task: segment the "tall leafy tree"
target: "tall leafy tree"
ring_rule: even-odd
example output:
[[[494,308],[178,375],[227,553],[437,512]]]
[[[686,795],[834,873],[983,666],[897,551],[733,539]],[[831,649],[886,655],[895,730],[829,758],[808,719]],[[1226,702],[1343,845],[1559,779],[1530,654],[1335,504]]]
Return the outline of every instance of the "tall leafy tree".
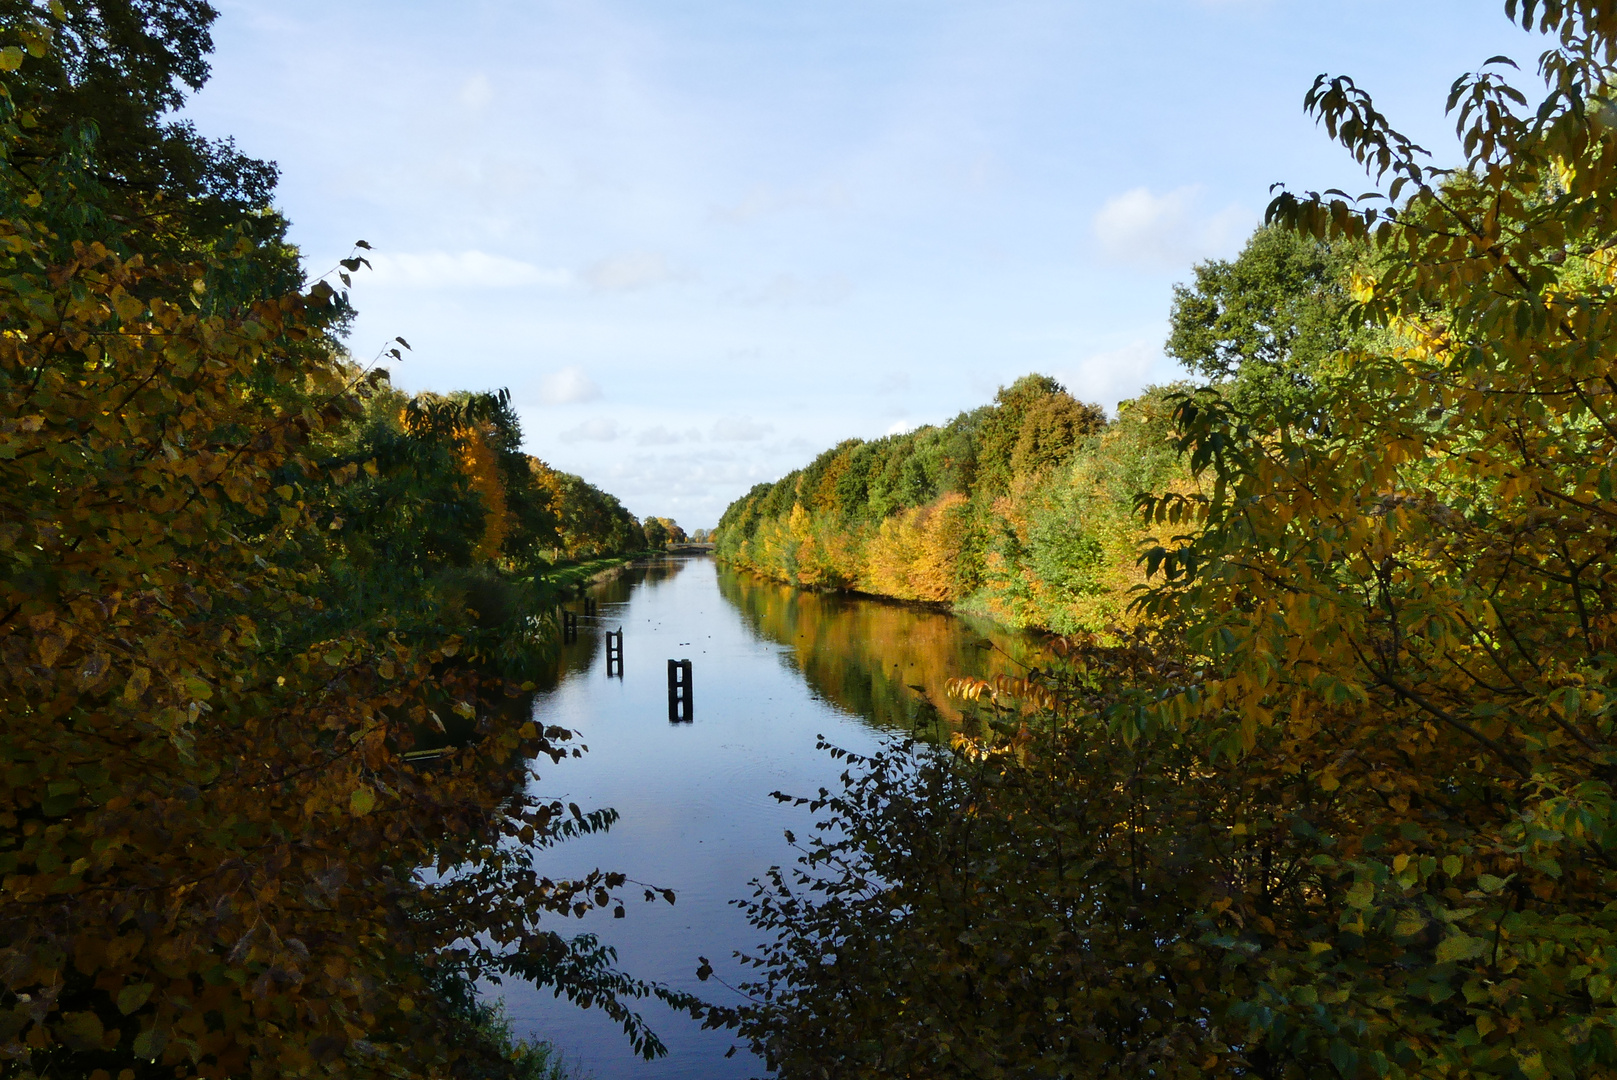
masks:
[[[1360,261],[1366,246],[1348,239],[1322,240],[1271,224],[1256,231],[1235,260],[1212,260],[1195,266],[1193,285],[1175,285],[1166,351],[1196,375],[1225,386],[1234,403],[1261,424],[1263,417],[1300,417],[1331,360],[1350,343],[1353,328],[1349,290],[1353,270]]]
[[[1617,14],[1606,2],[1508,2],[1507,14],[1550,38],[1539,64],[1546,93],[1531,102],[1501,60],[1455,82],[1449,100],[1467,157],[1456,169],[1435,168],[1349,78],[1321,78],[1307,105],[1386,188],[1384,200],[1281,194],[1270,218],[1313,242],[1375,244],[1377,259],[1352,289],[1350,315],[1378,332],[1352,342],[1344,375],[1311,388],[1308,424],[1252,414],[1214,388],[1183,397],[1179,441],[1202,484],[1145,501],[1154,523],[1176,535],[1147,553],[1158,586],[1143,598],[1160,631],[1111,650],[1080,639],[1060,646],[1078,667],[959,688],[992,706],[998,737],[960,740],[961,764],[879,762],[815,804],[835,820],[790,878],[763,882],[752,914],[784,937],[763,959],[760,1004],[736,1018],[787,1075],[1422,1077],[1607,1077],[1617,1072],[1617,920],[1613,919],[1617,517],[1617,145],[1610,120],[1617,74]]]

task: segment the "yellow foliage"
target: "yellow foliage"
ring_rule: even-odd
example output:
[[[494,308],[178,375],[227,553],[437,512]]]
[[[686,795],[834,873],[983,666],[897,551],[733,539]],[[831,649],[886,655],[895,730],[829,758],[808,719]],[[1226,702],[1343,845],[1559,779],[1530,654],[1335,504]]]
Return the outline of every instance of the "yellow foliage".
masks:
[[[492,560],[498,557],[510,527],[510,520],[503,481],[500,477],[494,453],[487,440],[487,432],[480,426],[474,426],[464,433],[460,449],[460,460],[472,487],[482,499],[487,513],[483,534],[474,552],[474,558],[481,560]]]

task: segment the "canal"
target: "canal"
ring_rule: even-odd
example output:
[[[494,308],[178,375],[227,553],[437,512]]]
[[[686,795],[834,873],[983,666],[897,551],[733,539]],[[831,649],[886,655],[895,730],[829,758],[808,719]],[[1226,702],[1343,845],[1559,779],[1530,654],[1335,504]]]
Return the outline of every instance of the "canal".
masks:
[[[576,730],[588,753],[557,765],[541,760],[534,793],[620,812],[611,832],[568,842],[546,854],[543,869],[553,878],[601,867],[677,893],[675,905],[630,903],[627,919],[594,912],[562,932],[591,932],[616,948],[625,971],[725,1002],[737,1001],[716,982],[699,983],[694,976],[699,956],[709,957],[718,975],[732,985],[745,978],[732,953],[757,946],[757,935],[731,901],[751,896],[751,880],[794,859],[782,832],[807,826],[806,813],[771,799],[772,791],[809,795],[835,784],[843,766],[815,747],[818,735],[851,751],[871,751],[889,732],[948,729],[960,716],[943,691],[949,677],[1018,671],[1035,649],[1028,638],[948,614],[871,599],[803,592],[719,567],[707,556],[659,559],[591,589],[597,613],[580,617],[578,641],[563,646],[554,682],[535,699],[536,719]],[[507,984],[499,990],[519,1035],[536,1034],[562,1047],[578,1074],[597,1078],[738,1078],[762,1075],[762,1063],[743,1050],[726,1060],[733,1036],[710,1031],[650,1000],[640,1010],[669,1048],[669,1056],[647,1064],[631,1054],[620,1028],[597,1011],[583,1011],[524,984]],[[670,724],[667,703],[667,659],[692,660],[693,723]],[[623,628],[624,674],[607,675],[604,633]]]

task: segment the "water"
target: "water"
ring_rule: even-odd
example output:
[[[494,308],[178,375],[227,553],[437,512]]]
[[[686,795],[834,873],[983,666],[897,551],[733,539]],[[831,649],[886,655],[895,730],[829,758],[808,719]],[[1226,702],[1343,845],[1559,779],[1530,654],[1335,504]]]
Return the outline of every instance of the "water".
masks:
[[[729,900],[750,896],[749,881],[794,858],[782,831],[806,831],[808,816],[769,797],[774,790],[805,796],[835,784],[843,766],[815,748],[817,735],[858,753],[873,750],[885,732],[946,726],[960,720],[942,687],[948,677],[1018,671],[1034,650],[1028,639],[941,613],[873,600],[805,593],[719,568],[707,557],[683,557],[638,567],[593,590],[599,614],[580,620],[579,641],[563,648],[556,685],[536,699],[536,719],[576,730],[589,753],[556,765],[542,759],[535,794],[617,809],[622,817],[609,833],[566,843],[545,857],[544,872],[557,877],[601,867],[677,893],[677,904],[631,902],[625,920],[594,912],[562,932],[592,932],[616,947],[624,970],[726,1003],[738,1001],[717,983],[695,980],[699,955],[711,959],[717,976],[734,985],[744,977],[731,953],[756,947],[759,937]],[[652,1000],[640,1008],[670,1052],[650,1064],[631,1054],[620,1028],[597,1011],[584,1011],[523,984],[499,988],[519,1035],[550,1038],[582,1073],[600,1080],[686,1078],[721,1080],[763,1075],[762,1063],[743,1050],[726,1060],[733,1035],[708,1031]],[[693,723],[674,725],[667,720],[667,659],[693,661]],[[604,632],[623,627],[624,678],[606,677]]]

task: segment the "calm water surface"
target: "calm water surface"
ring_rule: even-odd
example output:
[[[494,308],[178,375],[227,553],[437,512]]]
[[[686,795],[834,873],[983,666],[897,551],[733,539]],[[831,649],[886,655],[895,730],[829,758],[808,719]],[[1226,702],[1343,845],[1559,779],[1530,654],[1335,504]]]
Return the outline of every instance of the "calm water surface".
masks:
[[[622,817],[609,833],[568,842],[546,856],[545,871],[555,877],[602,867],[678,893],[676,905],[631,903],[625,920],[600,911],[574,923],[571,932],[592,931],[617,949],[627,972],[726,1001],[724,987],[695,980],[697,956],[707,956],[727,983],[744,978],[732,952],[755,949],[759,937],[729,900],[751,896],[750,880],[794,858],[781,833],[806,827],[808,817],[769,798],[772,791],[809,795],[835,783],[842,767],[814,747],[819,734],[852,751],[872,751],[885,733],[952,723],[960,717],[942,691],[947,678],[1018,670],[1017,661],[1031,659],[1033,642],[989,625],[881,601],[806,593],[719,568],[706,557],[678,557],[637,568],[595,589],[597,617],[580,619],[579,641],[563,648],[557,683],[536,699],[535,718],[576,730],[589,753],[556,766],[542,759],[535,793],[617,810]],[[733,1036],[709,1031],[653,1001],[640,1009],[669,1048],[669,1056],[648,1064],[631,1054],[621,1030],[597,1011],[583,1011],[521,983],[499,989],[519,1033],[551,1039],[584,1074],[598,1078],[739,1078],[763,1075],[762,1062],[743,1051],[725,1060]],[[692,659],[694,723],[673,725],[667,719],[666,660]],[[603,632],[623,627],[624,678],[607,678]]]

